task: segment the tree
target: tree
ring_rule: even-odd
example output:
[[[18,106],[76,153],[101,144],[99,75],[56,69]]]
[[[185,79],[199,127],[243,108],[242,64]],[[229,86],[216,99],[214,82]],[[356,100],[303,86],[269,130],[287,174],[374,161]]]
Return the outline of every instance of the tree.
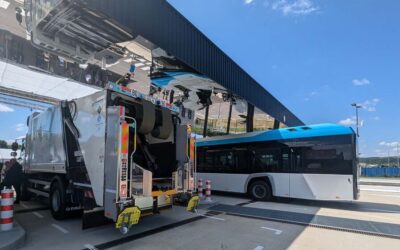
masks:
[[[0,148],[9,148],[8,143],[4,140],[0,140]]]

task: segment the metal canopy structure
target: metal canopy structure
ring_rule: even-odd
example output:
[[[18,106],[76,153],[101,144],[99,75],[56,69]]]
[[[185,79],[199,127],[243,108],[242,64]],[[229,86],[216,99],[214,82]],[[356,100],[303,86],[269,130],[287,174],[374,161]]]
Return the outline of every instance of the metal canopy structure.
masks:
[[[162,48],[195,70],[207,76],[224,87],[245,99],[248,103],[257,107],[272,116],[279,121],[289,126],[294,126],[303,125],[303,122],[298,118],[248,74],[173,7],[164,0],[117,0],[113,1],[105,0],[84,0],[89,8],[104,13],[115,21],[129,29],[133,37],[142,37]]]
[[[0,86],[1,94],[23,98],[41,102],[53,104],[58,102],[58,100],[71,99],[82,97],[96,92],[100,90],[100,88],[89,86],[72,80],[67,78],[49,74],[34,68],[23,67],[10,62],[7,62],[0,60]],[[9,103],[14,105],[14,103]]]
[[[2,103],[14,105],[16,100],[8,97],[17,97],[44,103],[54,104],[61,100],[78,98],[102,89],[109,81],[113,82],[122,81],[127,87],[173,103],[181,108],[182,122],[193,125],[194,133],[205,136],[234,134],[303,125],[302,121],[298,118],[242,69],[220,49],[168,3],[163,0],[54,0],[42,1],[26,0],[24,7],[18,2],[11,2],[8,8],[0,10],[0,14],[7,21],[0,23],[0,91]],[[24,21],[22,25],[17,22],[14,9],[23,8]],[[24,103],[19,100],[18,105],[32,107],[31,103]]]

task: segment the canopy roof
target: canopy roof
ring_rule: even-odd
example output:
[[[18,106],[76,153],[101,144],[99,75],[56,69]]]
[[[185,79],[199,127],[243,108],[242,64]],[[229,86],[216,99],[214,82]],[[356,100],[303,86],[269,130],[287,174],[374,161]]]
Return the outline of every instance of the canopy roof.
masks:
[[[40,71],[40,69],[25,67],[0,60],[0,89],[2,94],[6,94],[32,99],[39,101],[52,103],[58,100],[71,99],[82,97],[99,91],[100,89],[95,87],[83,84],[70,79],[46,73]]]

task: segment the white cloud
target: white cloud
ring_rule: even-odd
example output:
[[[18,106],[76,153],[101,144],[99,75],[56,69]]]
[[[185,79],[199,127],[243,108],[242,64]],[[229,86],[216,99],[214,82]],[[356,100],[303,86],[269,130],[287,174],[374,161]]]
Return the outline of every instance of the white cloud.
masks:
[[[15,125],[15,127],[16,131],[21,132],[19,131],[24,131],[26,128],[25,124],[23,123],[19,123]]]
[[[371,100],[367,100],[362,103],[358,103],[358,105],[362,106],[362,108],[363,108],[369,112],[374,112],[376,111],[376,107],[377,105],[380,101],[380,99],[378,98],[374,98]]]
[[[383,141],[379,143],[380,146],[384,146],[393,148],[396,147],[398,146],[396,145],[400,145],[400,142],[395,141],[391,142],[389,142]]]
[[[284,15],[307,15],[318,10],[318,7],[315,6],[311,0],[277,0],[279,1],[275,1],[272,5],[272,9],[277,11],[281,11]]]
[[[380,117],[378,116],[376,116],[372,118],[373,120],[378,121],[380,120]]]
[[[342,125],[348,126],[352,126],[357,124],[357,121],[355,116],[352,117],[348,118],[347,118],[339,121],[338,123]],[[361,128],[364,124],[364,120],[360,119],[362,120],[359,120],[359,125]]]
[[[0,112],[12,112],[15,110],[6,105],[0,103]]]
[[[315,97],[319,95],[319,91],[316,90],[311,92],[304,98],[304,101],[309,101]]]
[[[350,126],[352,125],[356,125],[356,120],[352,118],[347,118],[343,120],[340,120],[338,123],[342,125]]]
[[[244,0],[244,4],[248,5],[254,3],[254,0]]]
[[[368,79],[364,78],[360,79],[356,79],[352,80],[353,85],[356,86],[360,86],[369,85],[370,83],[370,81]]]

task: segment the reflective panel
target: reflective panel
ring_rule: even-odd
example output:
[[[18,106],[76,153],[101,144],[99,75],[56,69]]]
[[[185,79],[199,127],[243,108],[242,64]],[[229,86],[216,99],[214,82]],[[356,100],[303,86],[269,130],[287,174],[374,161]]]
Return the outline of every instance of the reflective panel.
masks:
[[[257,131],[270,130],[274,128],[274,125],[275,119],[269,115],[261,111],[260,109],[256,108],[255,107],[254,118],[254,131]]]

